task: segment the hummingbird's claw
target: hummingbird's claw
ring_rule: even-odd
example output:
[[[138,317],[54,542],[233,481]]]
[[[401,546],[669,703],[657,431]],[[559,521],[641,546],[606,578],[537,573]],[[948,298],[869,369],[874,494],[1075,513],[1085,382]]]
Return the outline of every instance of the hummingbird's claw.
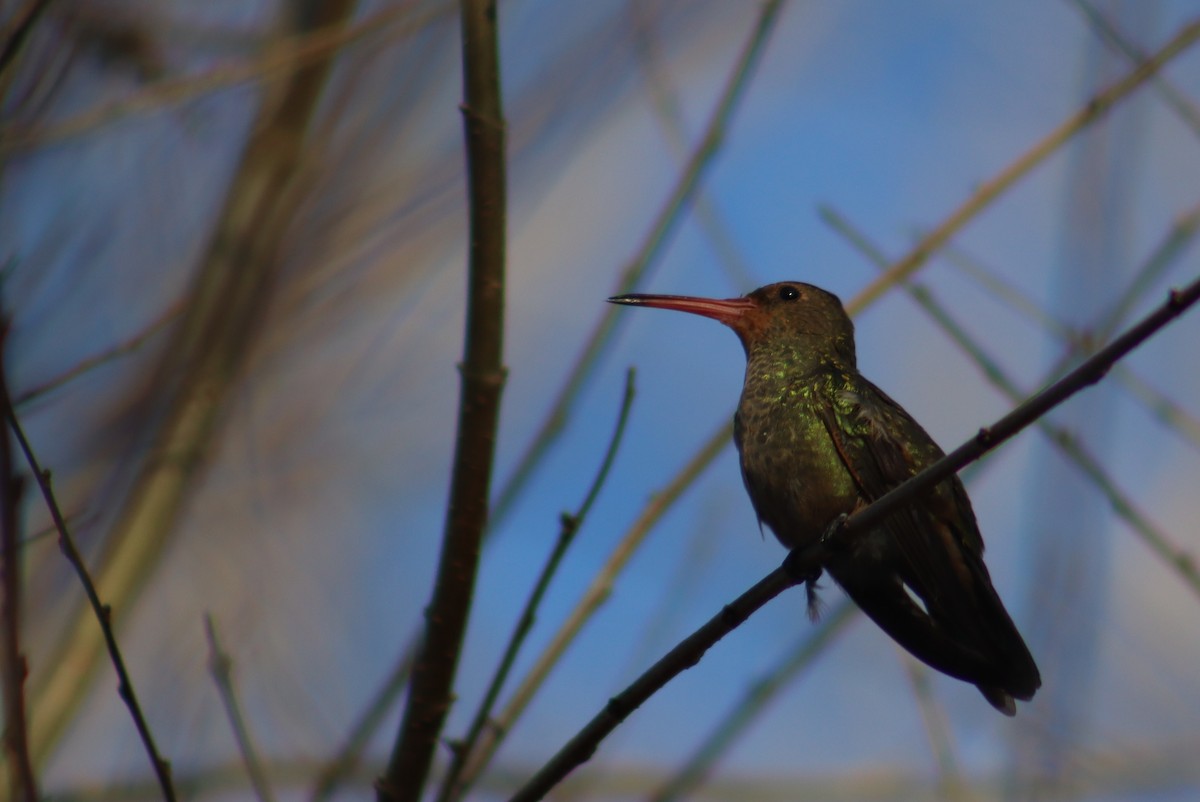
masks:
[[[821,577],[823,569],[822,564],[826,551],[824,545],[819,542],[810,545],[793,548],[784,560],[782,567],[796,583],[814,583]]]
[[[842,513],[835,517],[826,528],[819,539],[819,543],[826,545],[830,544],[840,532],[848,518],[847,513]]]
[[[816,579],[812,579],[806,582],[807,610],[808,617],[812,623],[816,623],[819,619],[824,607],[823,603],[818,592],[820,587]]]

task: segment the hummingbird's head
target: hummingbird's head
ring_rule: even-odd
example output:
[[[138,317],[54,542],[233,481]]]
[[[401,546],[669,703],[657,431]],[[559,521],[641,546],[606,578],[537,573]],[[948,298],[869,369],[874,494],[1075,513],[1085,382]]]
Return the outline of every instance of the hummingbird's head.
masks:
[[[813,285],[799,282],[781,282],[764,286],[742,297],[722,300],[687,296],[632,294],[609,298],[609,302],[677,310],[708,317],[727,325],[738,335],[749,356],[761,349],[787,348],[806,354],[835,357],[853,366],[855,362],[853,325],[837,296]]]

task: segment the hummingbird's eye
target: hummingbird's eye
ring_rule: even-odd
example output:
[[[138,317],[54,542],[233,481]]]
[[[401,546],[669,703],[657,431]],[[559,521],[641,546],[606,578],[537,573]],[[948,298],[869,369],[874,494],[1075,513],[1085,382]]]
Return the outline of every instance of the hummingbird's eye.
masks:
[[[800,292],[796,287],[789,285],[784,285],[779,290],[778,295],[781,300],[786,301],[792,301],[798,299],[800,296]]]

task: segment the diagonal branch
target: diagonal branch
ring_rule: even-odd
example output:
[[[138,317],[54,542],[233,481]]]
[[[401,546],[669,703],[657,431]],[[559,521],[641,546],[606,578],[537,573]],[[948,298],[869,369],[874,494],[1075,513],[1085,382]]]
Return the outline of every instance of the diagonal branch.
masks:
[[[151,379],[158,413],[145,426],[148,445],[132,469],[132,483],[121,499],[95,568],[95,583],[118,612],[131,610],[159,564],[185,510],[185,506],[218,442],[227,403],[258,333],[282,266],[287,233],[299,215],[311,181],[310,159],[317,158],[307,134],[332,69],[332,52],[304,65],[291,74],[278,103],[262,106],[228,189],[205,252],[194,273],[184,309]],[[75,609],[55,642],[45,671],[33,683],[32,751],[35,763],[47,757],[89,688],[103,648],[85,609]],[[299,22],[323,30],[347,24],[355,10],[356,0],[328,0]]]
[[[457,436],[442,551],[425,630],[412,676],[407,707],[384,775],[375,783],[380,802],[415,802],[421,797],[439,735],[452,700],[452,686],[468,618],[483,534],[488,522],[488,500],[504,372],[502,354],[506,241],[506,195],[505,126],[501,99],[496,0],[463,0],[461,8],[463,51],[464,101],[462,108],[465,135],[470,215],[470,238],[466,327]]]
[[[453,745],[454,755],[438,797],[440,802],[462,799],[470,786],[463,776],[463,770],[476,747],[484,729],[491,720],[492,711],[521,647],[533,626],[542,600],[562,560],[587,516],[608,475],[623,437],[634,395],[634,371],[631,367],[627,373],[626,384],[616,426],[598,471],[583,501],[574,514],[562,514],[559,536],[545,564],[523,609],[498,666],[462,742]]]
[[[792,550],[780,566],[677,645],[622,692],[616,696],[511,798],[510,802],[533,802],[540,799],[579,765],[587,761],[603,739],[644,702],[676,676],[699,662],[704,652],[785,589],[819,575],[829,541],[864,534],[883,522],[887,517],[1011,437],[1084,388],[1098,382],[1117,361],[1200,300],[1200,278],[1181,291],[1171,291],[1167,302],[1059,381],[1042,390],[989,427],[981,428],[975,437],[837,525],[813,545]]]
[[[0,654],[0,673],[2,677],[3,719],[3,744],[7,762],[10,799],[34,802],[38,799],[36,778],[30,755],[24,689],[28,666],[21,648],[22,567],[18,527],[18,513],[23,483],[14,470],[10,438],[0,430],[0,560],[0,581],[2,585],[2,606]],[[6,373],[4,341],[8,326],[0,321],[0,377]]]
[[[492,725],[482,735],[479,744],[464,770],[464,783],[471,784],[489,763],[505,737],[511,730],[551,671],[586,624],[609,597],[616,578],[657,523],[725,447],[729,437],[722,431],[708,441],[666,486],[653,494],[650,501],[619,542],[568,617],[551,638]]]
[[[128,708],[144,747],[150,759],[164,799],[168,802],[174,802],[176,797],[171,778],[170,764],[160,755],[136,695],[113,629],[111,607],[101,601],[95,585],[70,533],[51,487],[49,472],[41,467],[23,430],[13,407],[5,376],[0,372],[0,403],[5,417],[31,470],[59,534],[60,547],[78,575],[93,613],[99,624],[103,638],[118,678],[118,693]]]

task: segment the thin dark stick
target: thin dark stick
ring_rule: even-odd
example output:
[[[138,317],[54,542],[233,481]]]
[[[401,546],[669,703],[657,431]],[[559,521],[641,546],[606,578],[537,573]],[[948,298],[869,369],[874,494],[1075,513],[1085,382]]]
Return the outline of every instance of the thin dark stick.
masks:
[[[33,802],[38,799],[36,779],[30,755],[24,690],[28,666],[21,648],[22,571],[18,525],[18,513],[23,483],[14,471],[10,439],[0,434],[0,552],[2,556],[2,617],[3,635],[0,645],[0,663],[4,711],[4,745],[7,761],[11,799]],[[7,326],[0,323],[4,330],[0,330],[0,375],[5,372],[3,339]]]
[[[452,701],[452,688],[471,603],[482,538],[488,519],[488,504],[501,394],[505,375],[502,358],[506,241],[506,145],[500,83],[496,0],[463,0],[461,7],[464,92],[463,114],[469,195],[470,237],[465,342],[456,444],[446,522],[433,597],[427,609],[425,634],[413,670],[407,707],[384,775],[375,783],[379,802],[416,802],[420,798],[444,721]]]
[[[470,784],[490,761],[543,684],[551,671],[587,623],[611,595],[616,579],[655,526],[725,447],[730,437],[730,433],[718,432],[677,472],[669,482],[651,495],[649,501],[614,548],[578,602],[544,648],[513,692],[510,699],[481,737],[479,745],[464,770],[464,782]]]
[[[137,351],[149,340],[161,331],[180,314],[182,304],[177,303],[170,307],[142,331],[104,351],[84,359],[63,373],[25,391],[13,399],[15,407],[20,408],[93,370],[119,358]]]
[[[1047,387],[989,427],[981,428],[975,437],[834,527],[817,544],[790,552],[783,564],[673,649],[605,707],[510,799],[514,802],[532,802],[539,799],[593,754],[602,739],[659,689],[684,670],[696,664],[708,648],[783,590],[817,574],[826,555],[826,542],[863,533],[879,525],[887,516],[994,448],[1085,387],[1098,382],[1112,365],[1200,299],[1200,279],[1182,290],[1172,291],[1166,303],[1059,381]]]
[[[212,615],[206,613],[204,617],[205,630],[209,646],[209,671],[216,685],[248,775],[256,796],[262,802],[273,802],[274,795],[241,710],[233,680],[233,661],[230,655],[223,650],[218,639]]]
[[[50,0],[28,0],[20,11],[16,12],[0,33],[4,40],[0,48],[0,79],[7,80],[5,74],[14,61],[17,54],[27,39],[39,16],[46,11],[50,4]]]
[[[99,623],[105,643],[118,678],[118,693],[128,708],[145,749],[150,759],[164,798],[168,802],[173,802],[176,798],[171,778],[170,764],[160,755],[136,695],[112,626],[111,608],[100,600],[96,587],[73,540],[52,489],[49,472],[42,469],[20,424],[9,395],[6,377],[0,372],[0,402],[4,407],[4,413],[25,457],[59,534],[59,546],[79,577],[89,603]]]
[[[536,619],[536,613],[557,569],[585,519],[607,477],[622,439],[634,395],[634,371],[631,367],[627,373],[624,393],[616,425],[597,473],[582,503],[574,514],[565,513],[561,516],[559,536],[522,611],[502,657],[463,741],[453,745],[454,755],[438,798],[439,802],[460,799],[468,788],[467,783],[461,781],[463,769],[475,749],[481,734],[491,717],[491,713],[518,654]]]

